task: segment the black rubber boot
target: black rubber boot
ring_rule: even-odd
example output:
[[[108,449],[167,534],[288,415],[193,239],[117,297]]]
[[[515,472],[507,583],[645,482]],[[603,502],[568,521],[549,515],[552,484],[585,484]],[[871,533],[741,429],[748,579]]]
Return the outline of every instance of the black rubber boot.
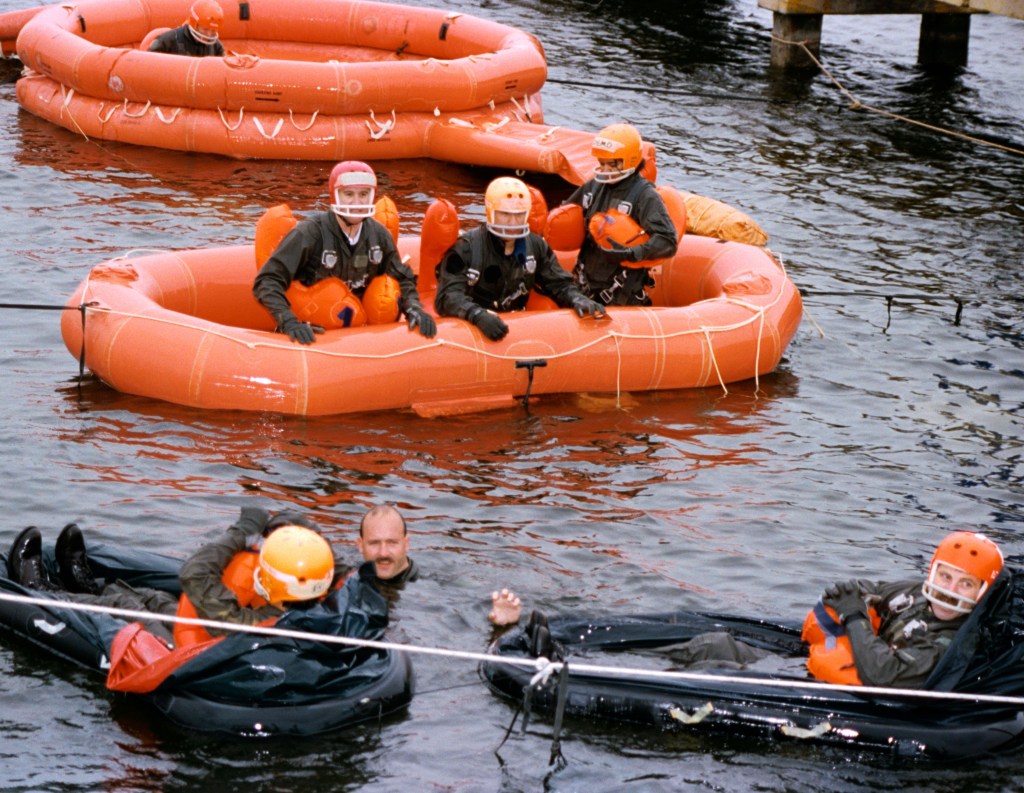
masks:
[[[57,538],[55,552],[58,569],[62,584],[67,591],[77,593],[98,594],[101,590],[92,571],[87,558],[83,534],[75,523],[67,524]]]
[[[8,579],[27,588],[43,591],[58,591],[58,587],[49,579],[43,563],[41,533],[36,526],[28,526],[19,533],[12,544],[7,559]]]

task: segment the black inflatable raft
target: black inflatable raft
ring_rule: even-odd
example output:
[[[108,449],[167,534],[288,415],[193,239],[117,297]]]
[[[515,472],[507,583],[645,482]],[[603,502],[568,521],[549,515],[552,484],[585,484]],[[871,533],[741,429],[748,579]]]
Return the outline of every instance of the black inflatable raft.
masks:
[[[249,736],[308,735],[336,730],[399,711],[407,706],[413,694],[413,674],[406,654],[313,641],[233,633],[176,667],[153,692],[131,696],[144,697],[176,724],[194,730]],[[31,591],[5,578],[0,578],[0,592],[55,599],[52,607],[0,600],[0,632],[13,634],[57,656],[106,676],[109,671],[112,639],[129,622],[109,615],[63,609],[56,595]],[[387,603],[373,588],[354,577],[320,604],[302,611],[290,611],[274,627],[327,635],[380,640],[387,624]],[[97,545],[90,547],[90,564],[98,579],[180,593],[177,575],[181,560],[157,554]]]
[[[743,641],[795,660],[785,668],[798,669],[795,659],[804,656],[799,624],[690,612],[583,619],[563,616],[549,618],[550,635],[563,650],[569,669],[565,714],[636,723],[669,730],[715,730],[886,751],[897,755],[960,759],[1018,747],[1024,734],[1024,574],[1007,570],[961,629],[921,691],[834,686],[803,687],[814,680],[794,673],[759,674],[755,671],[703,668],[687,679],[625,676],[609,671],[586,671],[573,665],[670,668],[671,646],[707,631],[728,631]],[[481,674],[492,691],[522,701],[536,670],[486,662],[481,665]],[[531,658],[532,630],[515,628],[492,644],[491,652],[499,657]],[[551,712],[557,703],[557,673],[529,691],[531,709]]]

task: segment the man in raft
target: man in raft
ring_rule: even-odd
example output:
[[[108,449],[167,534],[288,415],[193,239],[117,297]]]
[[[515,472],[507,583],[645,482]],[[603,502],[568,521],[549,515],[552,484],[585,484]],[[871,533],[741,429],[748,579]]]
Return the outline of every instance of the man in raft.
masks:
[[[1003,568],[1003,556],[995,543],[983,535],[959,530],[947,536],[936,548],[925,581],[916,580],[887,583],[851,580],[830,586],[805,621],[803,639],[810,645],[807,666],[813,677],[830,683],[911,688],[923,685],[968,616],[994,582]],[[697,664],[705,668],[739,668],[767,657],[770,653],[739,641],[726,632],[713,632],[699,635],[671,650],[672,659],[688,667]],[[519,621],[521,607],[520,599],[506,589],[492,594],[491,623],[508,626]],[[533,611],[528,627],[532,644],[540,655],[557,656],[559,647],[550,638],[544,617]]]
[[[603,306],[583,294],[573,283],[571,277],[559,263],[553,251],[540,235],[531,232],[528,223],[531,206],[530,192],[522,181],[509,177],[499,177],[490,183],[485,193],[486,224],[464,234],[446,251],[437,269],[437,287],[435,307],[439,315],[463,318],[477,326],[490,341],[500,341],[510,330],[497,312],[519,311],[525,308],[531,292],[535,287],[563,308],[571,308],[580,316],[600,317],[606,315]]]
[[[27,588],[56,593],[75,601],[127,609],[255,626],[280,616],[288,608],[304,607],[320,601],[345,580],[352,568],[321,534],[320,527],[302,515],[289,511],[273,515],[260,508],[242,508],[239,519],[217,538],[201,547],[184,562],[178,575],[183,593],[179,598],[165,591],[114,581],[101,587],[90,565],[82,532],[76,524],[68,524],[59,535],[55,549],[57,580],[53,579],[43,561],[41,532],[32,525],[16,536],[7,557],[8,579]],[[363,519],[358,547],[365,560],[359,575],[386,597],[419,572],[408,555],[408,540],[403,517],[392,505],[380,505],[370,508]],[[178,622],[171,630],[167,622],[148,622],[145,629],[178,647],[196,643],[225,632]]]
[[[360,161],[345,161],[334,166],[329,177],[328,193],[332,201],[331,212],[317,212],[296,224],[286,235],[256,275],[253,294],[276,320],[279,331],[287,334],[293,342],[314,344],[316,334],[325,332],[322,326],[300,321],[293,309],[286,292],[295,280],[308,288],[335,278],[350,293],[349,300],[361,301],[369,290],[388,290],[396,316],[403,313],[410,327],[429,339],[436,334],[436,322],[423,308],[419,298],[415,273],[400,258],[394,239],[388,229],[374,218],[377,179],[372,167]]]
[[[184,24],[179,27],[165,32],[153,40],[149,47],[149,52],[156,52],[196,57],[215,56],[221,57],[225,55],[225,50],[219,39],[219,29],[224,17],[223,8],[214,0],[196,0],[190,10],[188,18]]]
[[[582,240],[573,274],[576,284],[584,294],[604,305],[623,306],[652,304],[645,287],[652,284],[647,268],[655,260],[674,256],[678,245],[677,233],[664,202],[654,186],[641,172],[644,166],[641,134],[630,124],[613,124],[602,129],[594,139],[591,153],[597,160],[593,178],[582,185],[551,216],[551,223],[569,225],[577,240]],[[631,229],[628,235],[613,233],[612,224]]]

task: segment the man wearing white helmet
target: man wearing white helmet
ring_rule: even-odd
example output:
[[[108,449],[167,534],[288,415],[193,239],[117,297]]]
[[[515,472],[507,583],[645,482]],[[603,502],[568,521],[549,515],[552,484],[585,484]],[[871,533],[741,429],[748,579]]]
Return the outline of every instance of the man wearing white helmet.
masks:
[[[355,297],[361,299],[374,279],[382,275],[394,278],[400,290],[398,309],[405,317],[409,328],[428,338],[436,334],[436,322],[423,308],[418,294],[416,274],[401,260],[392,234],[374,218],[377,176],[368,164],[357,161],[345,161],[334,166],[329,177],[328,190],[331,201],[331,211],[314,213],[298,223],[283,239],[257,274],[253,289],[254,295],[276,320],[280,331],[287,334],[296,343],[313,344],[316,334],[324,332],[323,327],[299,321],[285,293],[294,280],[308,287],[330,278],[339,278]]]
[[[219,39],[219,30],[224,18],[223,10],[216,0],[197,0],[192,6],[185,24],[161,34],[149,45],[149,51],[197,57],[212,56],[221,57],[225,55],[225,49]]]
[[[499,313],[523,310],[534,287],[564,308],[571,308],[580,316],[605,316],[603,307],[580,292],[549,246],[540,235],[531,232],[528,225],[531,203],[530,191],[521,180],[510,177],[499,177],[491,182],[485,193],[486,224],[463,235],[444,255],[438,267],[435,307],[439,315],[463,318],[476,325],[490,341],[499,341],[507,335],[508,327]]]

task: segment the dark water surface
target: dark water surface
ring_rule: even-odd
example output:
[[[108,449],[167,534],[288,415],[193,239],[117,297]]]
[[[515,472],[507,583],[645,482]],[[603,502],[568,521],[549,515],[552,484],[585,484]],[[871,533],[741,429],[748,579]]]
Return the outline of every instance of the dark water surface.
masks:
[[[371,502],[393,501],[406,512],[425,579],[406,591],[397,609],[396,638],[416,644],[475,650],[485,646],[487,593],[503,583],[547,611],[653,611],[675,607],[799,617],[827,583],[851,575],[889,579],[922,569],[936,541],[952,528],[985,529],[1013,556],[1023,553],[1022,408],[1024,401],[1024,157],[854,111],[825,77],[797,80],[768,70],[770,15],[748,0],[650,3],[514,0],[436,4],[526,28],[543,39],[553,79],[587,81],[590,87],[551,83],[544,91],[547,122],[594,130],[613,120],[633,120],[658,147],[661,181],[738,205],[762,222],[798,285],[812,291],[844,291],[845,297],[808,297],[806,317],[778,373],[754,383],[690,393],[636,395],[620,410],[604,399],[545,399],[534,408],[431,421],[400,413],[318,418],[206,413],[118,394],[95,382],[76,388],[77,364],[61,345],[56,312],[0,310],[5,543],[29,522],[43,526],[51,539],[68,520],[79,520],[91,537],[183,553],[232,521],[241,505],[308,509],[342,542],[352,539],[355,520]],[[572,721],[563,735],[564,769],[548,770],[549,721],[495,751],[514,710],[485,690],[468,662],[417,658],[418,694],[406,717],[338,735],[300,741],[245,742],[181,734],[139,705],[105,693],[101,681],[5,641],[0,649],[0,756],[4,790],[483,791],[1019,790],[1024,761],[1011,755],[954,768],[804,746],[678,736]],[[249,241],[261,210],[282,200],[304,209],[322,201],[328,163],[239,162],[86,141],[18,110],[11,84],[0,86],[0,214],[6,249],[5,302],[62,303],[93,264],[134,249],[178,249]],[[917,17],[826,18],[823,53],[828,67],[866,104],[1024,148],[1024,23],[997,17],[973,19],[969,68],[944,76],[916,68]],[[434,195],[448,195],[468,218],[479,219],[488,172],[431,162],[391,162],[379,167],[411,233]],[[888,329],[885,300],[860,293],[932,295],[934,302],[896,302]],[[955,327],[950,293],[966,298],[963,323]],[[659,88],[690,89],[696,96],[661,94]]]

